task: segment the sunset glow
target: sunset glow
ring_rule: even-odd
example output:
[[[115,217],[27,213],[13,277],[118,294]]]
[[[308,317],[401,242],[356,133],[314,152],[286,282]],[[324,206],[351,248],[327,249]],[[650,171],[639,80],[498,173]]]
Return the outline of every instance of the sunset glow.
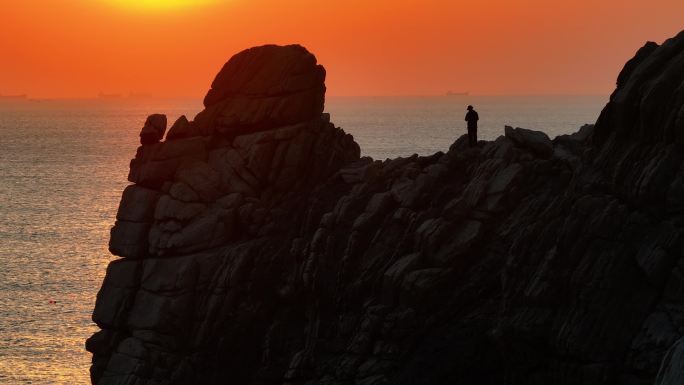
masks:
[[[195,6],[204,6],[213,3],[215,0],[106,0],[106,2],[119,7],[130,9],[148,11],[153,11],[176,10],[183,8]]]
[[[254,45],[299,43],[310,49],[327,69],[329,95],[440,95],[449,90],[488,94],[608,94],[614,87],[616,73],[646,40],[660,42],[684,29],[682,0],[609,0],[598,2],[591,0],[481,0],[378,0],[374,1],[266,0],[144,0],[27,0],[3,4],[4,23],[0,23],[0,94],[27,94],[37,97],[86,97],[104,93],[144,93],[159,96],[203,96],[217,71],[235,53]]]

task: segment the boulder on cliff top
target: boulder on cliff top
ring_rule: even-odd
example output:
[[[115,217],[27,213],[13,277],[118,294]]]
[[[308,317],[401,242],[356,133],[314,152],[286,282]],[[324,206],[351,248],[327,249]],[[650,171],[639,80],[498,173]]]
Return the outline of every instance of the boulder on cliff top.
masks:
[[[325,86],[325,69],[317,63],[316,57],[300,45],[277,46],[273,44],[245,50],[232,57],[219,72],[204,100],[206,109],[195,117],[194,126],[201,135],[212,135],[216,133],[233,136],[246,133],[266,130],[276,127],[295,124],[320,118],[324,108]]]
[[[275,45],[267,45],[248,49],[237,54],[228,61],[217,75],[210,88],[204,100],[205,108],[233,96],[256,96],[260,97],[277,96],[302,92],[311,89],[318,89],[323,92],[323,82],[325,78],[325,70],[321,65],[317,65],[317,61],[314,55],[300,45],[279,46]]]
[[[191,122],[189,122],[185,115],[181,115],[176,121],[169,130],[166,137],[166,141],[180,139],[198,136],[200,135],[195,128]]]
[[[553,145],[549,137],[544,132],[520,128],[513,128],[510,126],[505,126],[505,136],[509,138],[519,146],[527,148],[538,155],[543,158],[550,158],[553,153]]]

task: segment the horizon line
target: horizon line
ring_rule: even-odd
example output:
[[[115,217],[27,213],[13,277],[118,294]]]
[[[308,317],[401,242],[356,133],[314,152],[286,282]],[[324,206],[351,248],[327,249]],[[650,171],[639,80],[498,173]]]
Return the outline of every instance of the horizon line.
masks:
[[[501,93],[474,93],[466,95],[424,94],[327,94],[325,98],[428,98],[441,97],[455,99],[466,99],[470,97],[608,97],[613,92],[609,93]],[[202,101],[204,96],[179,95],[165,96],[146,95],[142,96],[132,95],[118,95],[112,94],[111,96],[87,95],[55,97],[50,97],[32,96],[28,94],[22,94],[4,95],[0,94],[0,102],[2,102],[1,96],[21,96],[23,97],[6,101],[11,102],[74,101],[101,101],[105,102],[118,101],[130,101],[153,100],[161,101],[168,100],[195,100]]]

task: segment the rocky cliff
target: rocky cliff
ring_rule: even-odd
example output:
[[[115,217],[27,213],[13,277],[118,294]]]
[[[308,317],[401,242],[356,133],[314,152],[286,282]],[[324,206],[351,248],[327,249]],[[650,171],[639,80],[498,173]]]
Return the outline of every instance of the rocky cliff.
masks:
[[[673,384],[684,375],[681,360],[684,350],[677,342],[684,330],[684,162],[684,33],[660,46],[648,42],[618,76],[617,88],[595,125],[551,140],[544,133],[507,127],[504,136],[469,149],[463,136],[445,153],[380,161],[360,157],[359,146],[323,113],[325,72],[313,55],[300,46],[252,48],[233,57],[219,73],[204,101],[206,109],[190,121],[182,116],[166,133],[166,117],[151,115],[141,133],[142,146],[137,151],[111,236],[110,251],[122,258],[110,263],[92,317],[101,329],[86,342],[93,355],[93,384],[323,384],[330,385],[433,384],[654,384]]]

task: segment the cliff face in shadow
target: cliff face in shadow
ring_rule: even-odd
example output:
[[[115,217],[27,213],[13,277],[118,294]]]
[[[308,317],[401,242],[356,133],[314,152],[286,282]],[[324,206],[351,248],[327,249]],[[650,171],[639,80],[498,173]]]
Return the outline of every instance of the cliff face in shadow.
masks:
[[[86,344],[93,355],[92,377],[95,384],[360,384],[653,384],[667,350],[679,339],[684,325],[684,262],[681,257],[684,225],[684,175],[681,156],[684,143],[684,34],[659,45],[648,43],[628,62],[618,79],[618,86],[596,124],[551,140],[543,133],[507,127],[504,136],[471,149],[463,136],[445,153],[380,161],[359,157],[359,146],[323,113],[325,70],[300,46],[252,48],[233,57],[220,72],[205,99],[206,108],[192,122],[181,117],[166,134],[166,117],[154,114],[147,120],[131,170],[111,237],[110,250],[122,258],[110,264],[92,316],[101,329]],[[677,344],[669,352],[660,381],[678,377]]]

